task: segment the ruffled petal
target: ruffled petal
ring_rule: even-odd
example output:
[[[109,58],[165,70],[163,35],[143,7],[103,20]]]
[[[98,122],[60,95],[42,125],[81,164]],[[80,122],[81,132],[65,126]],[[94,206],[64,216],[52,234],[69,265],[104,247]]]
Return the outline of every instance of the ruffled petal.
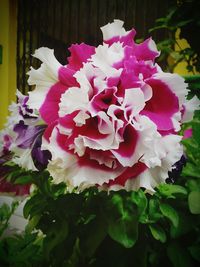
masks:
[[[119,41],[125,45],[130,45],[133,43],[133,39],[135,36],[136,32],[133,28],[132,30],[127,32],[123,27],[124,22],[120,20],[114,20],[114,22],[113,23],[109,23],[101,28],[101,30],[103,34],[103,38],[104,42],[110,45],[111,45],[114,43]]]
[[[54,50],[44,47],[43,47],[36,50],[34,55],[33,56],[37,58],[43,62],[40,68],[36,70],[33,67],[28,73],[29,77],[28,81],[29,85],[34,85],[36,86],[35,90],[29,92],[29,97],[28,104],[30,108],[38,110],[41,107],[48,92],[50,87],[58,81],[58,71],[61,66],[61,65],[56,59],[54,55]]]
[[[173,115],[179,111],[179,99],[174,92],[175,90],[171,88],[171,84],[167,84],[166,80],[165,79],[164,83],[162,79],[158,79],[158,75],[156,75],[156,77],[151,78],[146,81],[151,87],[152,89],[152,98],[148,101],[146,103],[144,110],[140,113],[147,116],[157,125],[159,131],[165,131],[169,130],[174,129],[172,119]]]
[[[155,42],[151,39],[153,38],[148,38],[150,39],[147,39],[143,42],[139,44],[135,44],[134,47],[134,53],[137,59],[140,60],[145,60],[145,61],[149,60],[153,60],[160,55],[160,53],[157,49]]]
[[[61,100],[61,96],[68,88],[64,85],[59,82],[58,82],[51,87],[46,95],[45,99],[44,99],[42,104],[39,110],[42,118],[48,125],[58,119],[59,105],[59,104]]]
[[[95,47],[82,43],[80,44],[73,44],[69,49],[70,53],[71,51],[71,55],[72,56],[68,57],[69,67],[75,70],[78,70],[83,67],[83,65],[95,52]]]
[[[183,104],[183,109],[182,120],[180,121],[185,122],[187,122],[191,120],[192,120],[194,113],[194,111],[200,109],[200,101],[195,95],[193,98],[187,101]]]

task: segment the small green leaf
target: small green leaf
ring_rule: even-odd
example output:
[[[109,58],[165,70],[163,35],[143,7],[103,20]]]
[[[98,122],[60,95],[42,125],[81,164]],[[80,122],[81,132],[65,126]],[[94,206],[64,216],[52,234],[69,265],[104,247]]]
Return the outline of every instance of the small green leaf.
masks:
[[[164,230],[159,225],[155,225],[156,224],[152,225],[149,225],[149,228],[153,237],[157,240],[163,243],[167,242],[166,241],[166,235]]]
[[[193,266],[191,260],[191,258],[188,252],[184,247],[184,243],[183,246],[183,248],[180,244],[176,243],[173,243],[168,246],[167,251],[168,256],[172,263],[174,267],[191,267]]]
[[[143,190],[140,189],[140,190],[132,192],[131,195],[131,200],[137,205],[138,211],[140,217],[144,214],[147,208],[148,203],[147,198]]]
[[[158,199],[153,199],[153,198],[149,200],[149,217],[150,221],[155,222],[159,220],[163,216],[160,211],[159,207],[159,203]]]
[[[189,248],[190,254],[191,254],[193,258],[199,262],[200,262],[200,246],[199,245],[195,245],[190,247]]]
[[[136,217],[130,216],[126,216],[122,218],[121,218],[116,221],[110,221],[109,223],[108,232],[111,238],[116,241],[123,245],[126,248],[130,248],[136,243],[138,236],[138,220]]]
[[[200,133],[199,135],[200,131],[200,120],[194,120],[193,123],[193,137],[196,142],[200,145]],[[198,89],[200,88],[200,79],[199,82],[197,85]]]
[[[197,222],[195,218],[192,217],[194,216],[189,216],[179,211],[179,220],[178,227],[174,227],[174,225],[171,225],[170,230],[170,236],[173,238],[178,238],[186,234],[192,230],[196,226]]]
[[[187,176],[196,177],[200,178],[200,169],[199,167],[194,165],[194,164],[188,162],[184,168],[182,174],[183,176]]]
[[[179,218],[178,214],[175,209],[170,206],[170,205],[163,203],[160,204],[160,209],[163,215],[169,219],[172,223],[175,226],[173,227],[177,227],[179,222]]]
[[[29,221],[26,227],[26,231],[29,232],[33,231],[34,229],[37,225],[41,217],[40,215],[36,215],[32,217]]]
[[[48,233],[44,239],[44,253],[47,258],[49,258],[51,252],[54,248],[65,240],[68,234],[69,230],[68,224],[66,221],[62,220],[58,221],[55,221],[52,225],[50,229],[48,229]]]
[[[200,179],[188,179],[186,183],[188,188],[189,188],[190,191],[200,191]]]
[[[183,186],[170,184],[160,184],[157,188],[159,193],[163,196],[168,197],[170,197],[174,195],[174,194],[178,194],[187,195],[187,191]]]
[[[193,21],[193,19],[190,19],[186,20],[182,20],[178,22],[177,22],[176,26],[178,27],[182,27],[188,24]]]
[[[123,215],[123,210],[124,212],[123,207],[123,198],[118,194],[114,194],[111,199],[112,204],[113,204],[115,209],[119,212],[119,214]]]
[[[20,177],[15,180],[14,184],[19,184],[23,185],[24,184],[28,184],[32,183],[33,179],[32,179],[31,175],[28,175]]]
[[[83,227],[80,236],[80,246],[81,250],[86,256],[91,257],[95,252],[100,245],[102,241],[103,241],[107,234],[107,231],[105,222],[104,218],[97,218],[94,220],[90,221],[90,223],[89,223]]]
[[[34,195],[26,202],[26,203],[23,210],[23,214],[26,219],[30,216],[31,217],[35,216],[33,215],[41,214],[42,211],[46,209],[47,204],[46,200],[44,196],[38,193]]]
[[[198,191],[193,191],[189,194],[188,199],[189,208],[192,214],[200,214],[200,192]]]

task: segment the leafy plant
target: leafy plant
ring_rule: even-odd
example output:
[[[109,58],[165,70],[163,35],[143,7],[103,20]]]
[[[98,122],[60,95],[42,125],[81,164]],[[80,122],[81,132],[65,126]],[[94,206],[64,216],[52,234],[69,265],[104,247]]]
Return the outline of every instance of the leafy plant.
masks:
[[[181,1],[173,1],[166,16],[161,18],[157,19],[154,27],[150,29],[150,32],[155,31],[160,31],[164,29],[167,33],[168,37],[157,44],[159,49],[161,52],[161,56],[158,61],[165,61],[165,66],[169,71],[173,71],[174,67],[180,62],[186,62],[188,71],[194,74],[196,71],[200,71],[200,52],[198,40],[196,36],[200,31],[200,20],[199,16],[200,2],[197,0],[185,0]],[[180,46],[180,43],[178,42],[179,37],[186,39],[191,46],[186,48]],[[169,56],[173,59],[173,64],[168,65],[167,60]],[[180,32],[180,35],[178,38],[175,34],[179,28]],[[175,50],[175,44],[179,48]]]
[[[18,202],[16,201],[14,201],[11,205],[10,207],[8,204],[4,203],[0,208],[0,237],[1,237],[5,230],[8,228],[9,222],[10,217],[11,217],[15,210],[18,205]]]

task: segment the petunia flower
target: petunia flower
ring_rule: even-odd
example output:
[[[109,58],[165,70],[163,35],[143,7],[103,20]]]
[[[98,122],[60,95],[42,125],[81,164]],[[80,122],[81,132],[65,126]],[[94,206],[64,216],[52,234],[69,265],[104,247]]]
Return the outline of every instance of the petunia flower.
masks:
[[[28,81],[30,85],[35,85],[35,90],[29,92],[28,108],[40,116],[46,125],[45,130],[42,134],[41,149],[48,151],[51,155],[47,163],[47,168],[56,183],[64,181],[72,191],[75,187],[79,190],[92,186],[96,186],[108,190],[118,190],[124,188],[128,190],[134,190],[142,187],[146,188],[149,192],[153,192],[156,185],[166,180],[170,171],[174,168],[174,164],[179,161],[183,154],[183,149],[180,143],[182,137],[178,135],[182,122],[192,118],[194,109],[198,107],[199,101],[195,98],[187,102],[187,85],[182,77],[176,74],[165,73],[155,61],[160,53],[157,49],[155,42],[150,38],[139,44],[133,40],[137,32],[133,29],[127,32],[123,27],[123,21],[115,20],[101,28],[103,35],[103,44],[95,47],[84,44],[75,44],[69,48],[71,55],[68,59],[68,63],[64,66],[59,63],[54,56],[53,50],[44,47],[36,50],[34,56],[43,62],[38,70],[31,68]],[[28,126],[25,133],[15,140],[32,140],[25,137],[30,133],[34,140],[37,129]]]

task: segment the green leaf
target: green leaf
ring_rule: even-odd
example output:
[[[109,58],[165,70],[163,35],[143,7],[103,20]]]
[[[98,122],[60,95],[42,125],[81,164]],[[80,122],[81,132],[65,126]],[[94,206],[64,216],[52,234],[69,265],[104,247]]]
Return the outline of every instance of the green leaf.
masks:
[[[68,224],[66,221],[62,220],[55,221],[48,230],[48,232],[45,238],[44,239],[44,253],[47,259],[48,258],[49,258],[51,251],[57,246],[63,242],[66,238],[68,234],[69,230]]]
[[[107,231],[104,218],[96,218],[96,219],[92,221],[83,227],[80,236],[80,247],[83,252],[85,256],[90,257],[94,254],[97,249],[106,236],[107,235]]]
[[[25,218],[32,217],[35,215],[39,214],[40,215],[42,211],[46,209],[47,204],[46,200],[44,196],[38,193],[34,195],[26,202],[26,203],[23,210],[23,214]]]
[[[200,178],[200,168],[195,166],[194,164],[188,162],[184,168],[182,174],[183,176],[187,176],[196,177]]]
[[[10,217],[11,217],[15,210],[19,204],[17,201],[13,201],[10,207],[8,204],[4,203],[0,206],[0,236],[1,236],[8,226]]]
[[[182,248],[179,243],[173,243],[168,246],[167,251],[168,256],[172,263],[174,267],[191,267],[193,266],[191,260],[191,258],[188,252],[184,247],[184,243]]]
[[[147,208],[148,202],[147,198],[143,190],[141,188],[140,190],[132,192],[131,195],[131,200],[136,204],[138,209],[138,213],[141,219],[142,219],[142,216],[145,212]]]
[[[190,254],[191,254],[193,258],[199,262],[200,262],[200,245],[194,245],[190,247],[189,248]]]
[[[187,195],[187,191],[183,186],[170,184],[160,184],[157,188],[158,191],[162,196],[167,197],[171,197],[175,195],[173,194],[178,194]]]
[[[108,228],[108,233],[112,239],[118,242],[127,248],[132,247],[135,243],[137,239],[138,235],[138,214],[137,209],[129,195],[126,191],[121,191],[118,193],[114,193],[108,198],[111,200],[107,201],[107,202],[105,210],[105,218],[107,218]]]
[[[186,183],[186,184],[190,191],[200,191],[200,179],[188,179]]]
[[[26,231],[31,232],[32,232],[37,225],[41,217],[39,214],[34,216],[33,216],[29,221],[26,227]]]
[[[119,214],[123,215],[124,210],[123,207],[123,200],[122,196],[121,196],[118,194],[114,194],[111,199],[113,205],[115,209],[116,209]]]
[[[200,145],[200,120],[194,120],[193,123],[193,137],[198,144]],[[198,88],[200,88],[200,82],[198,85]]]
[[[193,229],[195,228],[197,223],[196,219],[191,216],[187,215],[189,214],[184,214],[184,213],[179,211],[179,220],[178,227],[174,227],[174,225],[171,225],[170,230],[170,236],[173,238],[178,238],[188,233]]]
[[[23,185],[24,184],[28,184],[32,183],[33,180],[31,175],[25,175],[27,176],[22,176],[16,179],[14,183],[15,184],[19,184]]]
[[[155,225],[149,225],[149,228],[153,237],[157,240],[163,243],[167,242],[166,241],[166,235],[164,230],[159,225],[153,224]]]
[[[138,220],[136,217],[132,216],[125,216],[122,218],[117,219],[119,220],[114,221],[110,221],[109,224],[108,229],[108,233],[112,239],[118,242],[124,246],[126,248],[130,248],[136,243],[138,236]]]
[[[200,192],[198,191],[193,191],[189,194],[188,199],[189,208],[192,214],[200,214]]]
[[[178,27],[182,27],[193,21],[193,19],[189,19],[187,20],[182,20],[178,22],[177,22],[176,26]]]
[[[179,218],[178,214],[175,209],[170,206],[170,205],[163,203],[160,204],[160,209],[163,215],[169,219],[172,223],[175,226],[173,227],[177,227],[179,222]]]
[[[160,211],[159,207],[159,203],[160,204],[158,199],[155,199],[153,198],[149,200],[149,218],[151,222],[155,222],[159,220],[159,219],[163,217],[163,216]]]

